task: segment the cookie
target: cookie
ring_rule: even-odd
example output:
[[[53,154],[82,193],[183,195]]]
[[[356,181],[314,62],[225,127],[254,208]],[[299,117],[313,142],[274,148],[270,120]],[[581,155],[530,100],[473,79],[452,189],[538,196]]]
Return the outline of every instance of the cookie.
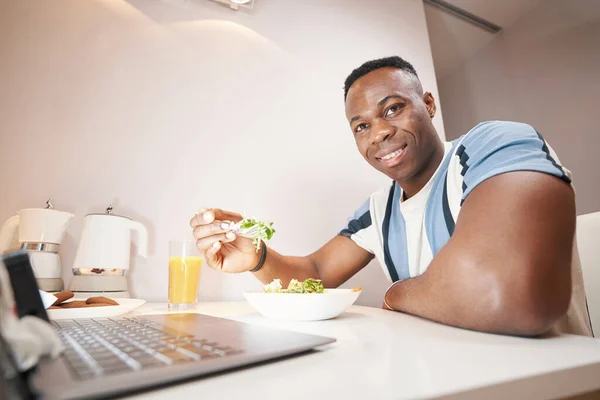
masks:
[[[60,304],[59,308],[60,307],[64,309],[65,308],[80,308],[88,306],[86,302],[84,301],[75,300],[73,301],[72,301]]]
[[[119,305],[119,303],[118,303],[112,299],[105,297],[101,296],[97,296],[95,297],[91,297],[86,300],[87,305],[88,304],[98,304],[98,303],[102,304],[115,305]]]
[[[58,298],[57,299],[52,305],[52,306],[56,306],[60,304],[73,297],[74,295],[74,293],[69,291],[65,291],[63,292],[55,293],[54,296]]]
[[[92,304],[87,304],[86,307],[101,307],[112,306],[111,304],[99,303],[94,303]]]
[[[53,305],[48,308],[49,310],[56,309],[62,309],[62,307]]]

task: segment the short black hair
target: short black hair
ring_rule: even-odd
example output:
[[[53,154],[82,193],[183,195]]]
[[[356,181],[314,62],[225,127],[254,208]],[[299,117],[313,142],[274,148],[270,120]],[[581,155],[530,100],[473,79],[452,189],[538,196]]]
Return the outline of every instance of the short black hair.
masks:
[[[346,100],[349,89],[356,80],[377,69],[389,67],[403,70],[413,75],[418,78],[417,73],[412,64],[398,56],[392,56],[368,61],[364,63],[359,67],[353,70],[350,75],[346,78],[344,86],[344,100]]]

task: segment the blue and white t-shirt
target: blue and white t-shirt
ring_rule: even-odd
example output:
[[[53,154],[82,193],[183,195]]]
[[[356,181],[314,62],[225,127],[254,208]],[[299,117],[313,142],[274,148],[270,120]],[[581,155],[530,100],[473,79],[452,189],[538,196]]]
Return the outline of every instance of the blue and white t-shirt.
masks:
[[[553,175],[571,184],[571,172],[559,164],[557,156],[539,133],[530,125],[514,122],[492,121],[479,124],[466,134],[452,142],[445,142],[445,155],[437,170],[425,186],[411,198],[402,201],[402,190],[396,182],[387,187],[373,193],[367,201],[356,211],[340,234],[350,238],[358,245],[374,255],[381,265],[386,276],[392,282],[418,276],[424,273],[433,258],[447,242],[451,236],[463,202],[476,186],[490,177],[512,171],[537,171]],[[579,263],[572,268],[580,273]],[[587,310],[583,304],[587,321]]]

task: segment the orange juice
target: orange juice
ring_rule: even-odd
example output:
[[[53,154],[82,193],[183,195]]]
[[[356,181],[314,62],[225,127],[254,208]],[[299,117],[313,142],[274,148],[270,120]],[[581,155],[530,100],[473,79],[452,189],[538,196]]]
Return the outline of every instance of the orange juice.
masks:
[[[168,295],[170,304],[186,304],[195,305],[197,298],[197,293],[200,275],[200,270],[203,259],[199,256],[171,256],[169,259],[169,286]]]

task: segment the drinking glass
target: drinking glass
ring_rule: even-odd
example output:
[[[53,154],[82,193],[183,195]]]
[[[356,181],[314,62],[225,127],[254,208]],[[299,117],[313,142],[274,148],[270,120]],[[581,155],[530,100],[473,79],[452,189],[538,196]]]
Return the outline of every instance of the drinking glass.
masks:
[[[187,241],[169,241],[169,276],[168,299],[168,305],[169,309],[194,309],[197,305],[197,295],[200,277],[200,273],[202,262],[202,258],[197,250],[195,241],[191,240]]]

